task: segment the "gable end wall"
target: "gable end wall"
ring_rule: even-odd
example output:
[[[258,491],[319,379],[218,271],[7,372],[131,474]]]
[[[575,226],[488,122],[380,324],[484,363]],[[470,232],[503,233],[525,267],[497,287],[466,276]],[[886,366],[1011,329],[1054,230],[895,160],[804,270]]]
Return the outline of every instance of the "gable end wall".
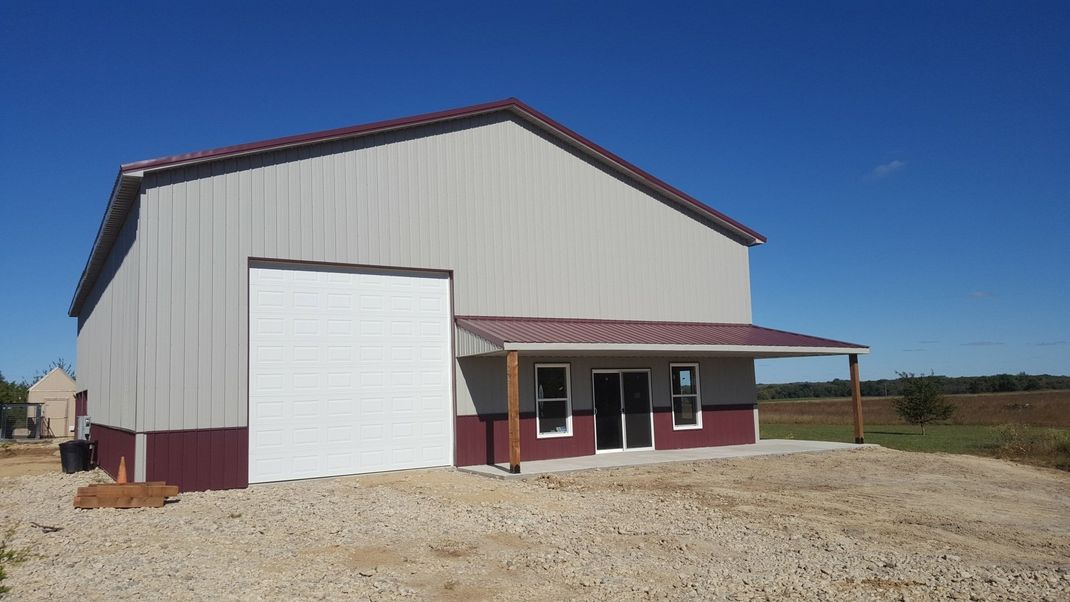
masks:
[[[700,221],[699,217],[607,170],[527,124],[501,113],[163,171],[144,176],[141,325],[137,385],[143,404],[137,415],[137,431],[242,427],[247,425],[248,258],[286,259],[454,271],[454,309],[457,314],[740,322],[751,321],[747,247]]]

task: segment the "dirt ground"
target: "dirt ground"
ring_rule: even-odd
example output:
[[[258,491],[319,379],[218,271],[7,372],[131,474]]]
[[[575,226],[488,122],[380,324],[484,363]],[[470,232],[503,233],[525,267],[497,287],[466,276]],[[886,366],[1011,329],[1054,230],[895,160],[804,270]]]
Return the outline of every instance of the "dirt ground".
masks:
[[[58,444],[54,442],[46,442],[42,443],[13,443],[0,445],[0,478],[5,477],[54,473],[59,470],[60,462]]]
[[[28,559],[8,568],[12,599],[87,598],[246,599],[268,598],[387,599],[583,599],[1070,600],[1070,474],[979,457],[913,453],[874,449],[660,465],[506,481],[445,469],[264,485],[236,491],[189,493],[162,509],[74,511],[70,502],[77,485],[100,478],[99,473],[58,474],[0,478],[0,533],[9,528],[7,548],[28,552]],[[46,534],[30,521],[63,529]],[[0,474],[13,459],[0,457]]]

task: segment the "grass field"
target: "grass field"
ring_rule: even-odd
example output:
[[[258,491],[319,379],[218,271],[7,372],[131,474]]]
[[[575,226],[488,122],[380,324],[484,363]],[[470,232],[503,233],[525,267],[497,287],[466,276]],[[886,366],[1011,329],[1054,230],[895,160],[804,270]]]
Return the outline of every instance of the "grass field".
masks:
[[[1070,470],[1070,391],[1043,391],[996,394],[948,396],[957,409],[953,418],[946,423],[927,426],[923,435],[917,426],[904,424],[895,413],[892,398],[867,398],[863,400],[866,442],[907,451],[962,453],[996,457]],[[763,401],[759,405],[762,438],[788,438],[851,442],[853,438],[851,405],[848,399],[817,400]]]
[[[1035,426],[1070,428],[1070,390],[1047,391],[947,396],[956,407],[956,412],[949,424],[984,425],[1021,424]],[[850,399],[836,399],[760,401],[761,420],[765,423],[851,424],[851,414]],[[893,408],[894,397],[868,397],[864,400],[864,416],[867,423],[878,424],[897,424],[901,423]]]

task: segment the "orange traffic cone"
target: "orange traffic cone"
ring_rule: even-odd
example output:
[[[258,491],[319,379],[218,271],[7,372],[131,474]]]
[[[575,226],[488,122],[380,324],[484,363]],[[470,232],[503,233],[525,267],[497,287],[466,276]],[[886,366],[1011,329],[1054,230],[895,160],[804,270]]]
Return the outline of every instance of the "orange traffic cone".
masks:
[[[127,477],[125,461],[125,456],[121,456],[119,465],[117,473],[116,484],[127,484]]]

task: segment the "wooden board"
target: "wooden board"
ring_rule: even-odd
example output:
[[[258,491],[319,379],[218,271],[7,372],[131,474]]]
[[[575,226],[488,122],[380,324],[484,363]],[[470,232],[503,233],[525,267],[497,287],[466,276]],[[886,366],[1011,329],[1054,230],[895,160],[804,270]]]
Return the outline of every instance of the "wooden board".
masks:
[[[849,354],[849,363],[852,399],[855,444],[860,444],[864,443],[864,431],[862,405],[860,387],[860,378],[858,360],[857,354]]]
[[[147,481],[145,482],[128,483],[123,485],[141,485],[158,486],[167,485],[166,481]],[[115,483],[96,483],[85,486],[85,488],[106,488],[119,486],[121,484]]]
[[[87,496],[76,496],[74,499],[74,507],[86,509],[95,508],[125,508],[148,507],[163,507],[165,504],[165,498],[161,496],[151,497],[109,497]]]
[[[118,483],[94,484],[78,488],[73,504],[77,508],[117,508],[160,507],[164,506],[166,498],[178,495],[178,486],[168,485],[162,481],[120,484]]]
[[[153,485],[139,483],[122,485],[118,484],[102,486],[80,487],[75,494],[79,496],[118,497],[127,497],[131,496],[140,497],[170,497],[178,495],[178,486],[161,484]]]
[[[506,361],[507,375],[508,440],[510,472],[515,474],[520,472],[521,450],[519,410],[519,391],[518,354],[516,350],[507,351]]]

